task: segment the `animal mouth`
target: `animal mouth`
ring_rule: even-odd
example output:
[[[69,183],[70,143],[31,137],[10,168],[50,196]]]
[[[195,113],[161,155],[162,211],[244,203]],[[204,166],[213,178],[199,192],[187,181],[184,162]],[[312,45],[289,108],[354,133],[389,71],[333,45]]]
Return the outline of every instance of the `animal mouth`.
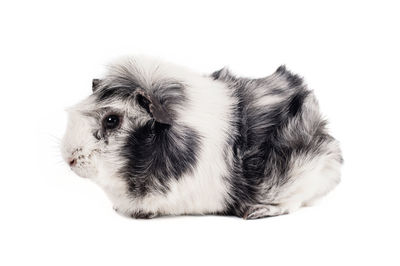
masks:
[[[67,158],[67,162],[73,172],[77,174],[79,176],[85,178],[92,176],[95,172],[95,168],[93,164],[94,157],[98,154],[100,153],[100,149],[94,149],[85,155],[82,148],[77,148],[71,153],[71,157]]]

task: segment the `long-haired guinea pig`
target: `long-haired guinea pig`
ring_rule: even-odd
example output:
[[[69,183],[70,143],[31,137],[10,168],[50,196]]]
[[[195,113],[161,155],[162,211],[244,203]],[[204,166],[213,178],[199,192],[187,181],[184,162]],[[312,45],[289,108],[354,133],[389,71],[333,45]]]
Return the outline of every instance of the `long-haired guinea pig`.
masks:
[[[300,77],[291,73],[282,65],[273,74],[264,78],[253,79],[237,77],[224,68],[209,75],[196,74],[184,68],[154,59],[139,56],[122,59],[111,65],[103,78],[93,80],[91,96],[68,110],[69,120],[62,146],[63,157],[76,174],[90,179],[102,187],[111,200],[117,212],[135,218],[149,218],[166,215],[205,214],[230,215],[251,219],[287,214],[312,203],[329,192],[339,183],[342,158],[338,142],[328,134],[325,121],[321,116],[316,99]]]

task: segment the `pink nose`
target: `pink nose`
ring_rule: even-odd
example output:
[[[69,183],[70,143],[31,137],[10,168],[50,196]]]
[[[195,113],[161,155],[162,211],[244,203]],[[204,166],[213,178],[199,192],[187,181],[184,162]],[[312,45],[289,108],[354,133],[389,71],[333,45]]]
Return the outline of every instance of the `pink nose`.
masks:
[[[70,167],[72,167],[76,165],[77,161],[77,160],[73,158],[74,159],[70,159],[69,162]]]

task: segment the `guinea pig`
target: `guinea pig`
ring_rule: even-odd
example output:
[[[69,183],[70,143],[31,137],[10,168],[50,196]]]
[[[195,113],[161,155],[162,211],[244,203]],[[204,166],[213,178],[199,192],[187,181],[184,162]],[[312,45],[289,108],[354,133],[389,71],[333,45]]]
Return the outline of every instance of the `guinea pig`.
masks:
[[[68,109],[69,118],[66,132],[62,142],[62,156],[76,174],[94,181],[105,191],[117,212],[133,218],[149,218],[168,215],[203,215],[208,214],[236,216],[251,219],[287,214],[309,205],[332,190],[339,183],[342,157],[338,142],[327,131],[327,123],[320,113],[318,104],[312,91],[308,89],[302,78],[281,66],[272,75],[256,79],[237,77],[225,68],[208,75],[201,75],[179,66],[148,57],[138,56],[120,59],[109,66],[108,71],[103,78],[93,80],[91,95],[80,103]]]

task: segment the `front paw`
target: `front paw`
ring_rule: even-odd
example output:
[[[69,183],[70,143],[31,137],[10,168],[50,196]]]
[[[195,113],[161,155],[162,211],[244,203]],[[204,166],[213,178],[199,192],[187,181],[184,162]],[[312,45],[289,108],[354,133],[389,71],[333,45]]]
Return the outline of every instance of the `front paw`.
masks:
[[[141,211],[137,210],[133,211],[126,211],[114,206],[113,209],[119,214],[123,216],[138,219],[151,219],[157,217],[158,215],[157,213]]]
[[[150,219],[154,218],[158,216],[156,213],[150,212],[138,211],[134,211],[136,212],[132,212],[130,215],[131,218],[140,219]]]

